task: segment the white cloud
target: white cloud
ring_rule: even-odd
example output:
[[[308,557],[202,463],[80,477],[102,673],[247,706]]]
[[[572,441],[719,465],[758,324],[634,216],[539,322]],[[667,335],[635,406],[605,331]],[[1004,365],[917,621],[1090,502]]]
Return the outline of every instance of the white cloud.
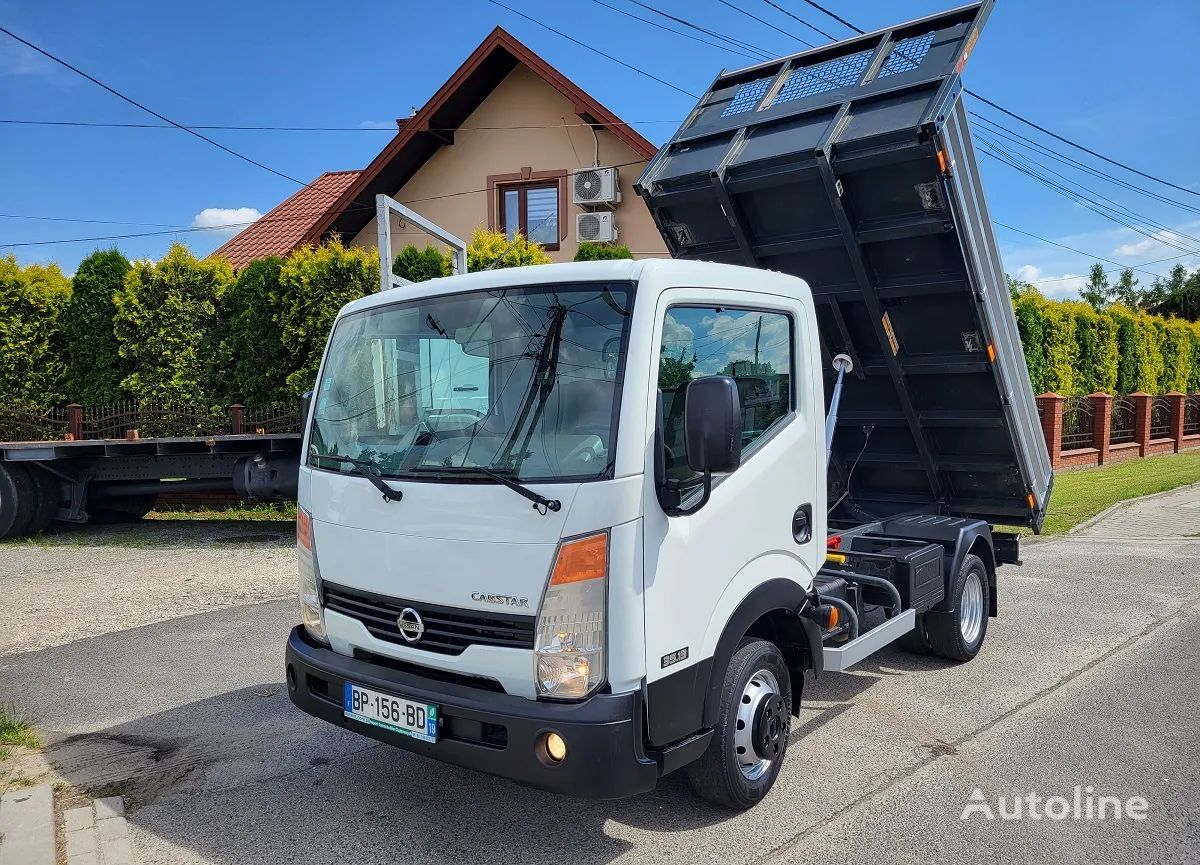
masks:
[[[222,208],[209,207],[202,210],[194,217],[190,227],[210,230],[220,234],[237,234],[249,224],[261,218],[263,214],[254,207]]]
[[[1139,257],[1151,252],[1161,254],[1164,249],[1173,249],[1183,244],[1186,240],[1173,231],[1161,230],[1156,232],[1151,236],[1132,243],[1125,243],[1118,246],[1113,250],[1113,255],[1131,257]]]
[[[1033,284],[1041,293],[1047,297],[1058,299],[1069,298],[1076,298],[1080,289],[1087,283],[1087,278],[1083,275],[1072,273],[1047,273],[1037,266],[1030,264],[1025,264],[1017,268],[1015,276],[1020,280]]]
[[[359,128],[369,129],[395,130],[397,126],[396,121],[365,120],[359,123]]]

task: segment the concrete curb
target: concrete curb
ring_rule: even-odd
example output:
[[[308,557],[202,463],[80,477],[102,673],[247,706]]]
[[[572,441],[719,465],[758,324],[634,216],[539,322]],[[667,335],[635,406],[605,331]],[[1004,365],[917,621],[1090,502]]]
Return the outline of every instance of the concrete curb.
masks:
[[[122,797],[109,797],[95,800],[92,805],[71,809],[64,812],[64,833],[66,854],[69,865],[130,865],[134,862],[127,824],[124,815],[124,805]]]
[[[1123,510],[1137,503],[1149,501],[1190,489],[1200,489],[1200,483],[1182,485],[1169,490],[1123,500],[1115,503],[1104,510],[1071,528],[1063,534],[1070,535],[1082,531]]]
[[[8,792],[0,800],[0,865],[56,865],[54,802],[53,788],[49,783]]]

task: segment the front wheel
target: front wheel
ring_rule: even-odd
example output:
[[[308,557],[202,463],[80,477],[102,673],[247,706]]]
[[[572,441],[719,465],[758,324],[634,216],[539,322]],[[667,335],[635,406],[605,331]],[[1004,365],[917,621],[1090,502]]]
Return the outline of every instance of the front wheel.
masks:
[[[723,680],[717,721],[713,736],[703,756],[688,766],[688,778],[698,795],[711,803],[734,810],[747,810],[765,797],[774,784],[786,753],[790,731],[792,691],[787,663],[776,646],[765,640],[746,637],[730,660]]]

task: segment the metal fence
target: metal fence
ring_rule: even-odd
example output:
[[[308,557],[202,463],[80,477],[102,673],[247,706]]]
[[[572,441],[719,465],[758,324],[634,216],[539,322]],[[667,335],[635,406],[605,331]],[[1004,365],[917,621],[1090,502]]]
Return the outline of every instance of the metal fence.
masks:
[[[1133,442],[1136,436],[1136,410],[1133,402],[1125,398],[1113,400],[1110,431],[1111,429],[1110,443],[1114,445]]]
[[[1200,396],[1189,396],[1184,403],[1184,410],[1183,433],[1185,436],[1196,435],[1200,435]]]
[[[0,406],[0,441],[33,441],[123,439],[135,434],[140,438],[189,437],[240,434],[283,434],[300,432],[299,406],[281,403],[258,407],[230,406],[205,406],[155,401],[127,401],[103,406],[82,406],[48,407],[25,405]]]
[[[1067,399],[1064,405],[1063,415],[1062,442],[1061,446],[1063,450],[1071,450],[1085,448],[1094,446],[1094,409],[1091,400],[1086,397],[1074,396]]]
[[[1162,439],[1171,437],[1171,430],[1172,412],[1170,400],[1164,397],[1157,397],[1151,402],[1150,425],[1149,433],[1151,439]]]

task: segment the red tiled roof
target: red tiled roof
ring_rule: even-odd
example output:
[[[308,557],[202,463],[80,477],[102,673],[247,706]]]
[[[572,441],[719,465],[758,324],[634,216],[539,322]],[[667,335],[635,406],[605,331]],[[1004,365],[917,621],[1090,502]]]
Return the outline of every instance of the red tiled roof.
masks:
[[[213,254],[228,259],[235,269],[241,269],[254,259],[272,255],[286,255],[291,252],[338,198],[359,177],[360,170],[326,172],[298,191],[216,250]]]

